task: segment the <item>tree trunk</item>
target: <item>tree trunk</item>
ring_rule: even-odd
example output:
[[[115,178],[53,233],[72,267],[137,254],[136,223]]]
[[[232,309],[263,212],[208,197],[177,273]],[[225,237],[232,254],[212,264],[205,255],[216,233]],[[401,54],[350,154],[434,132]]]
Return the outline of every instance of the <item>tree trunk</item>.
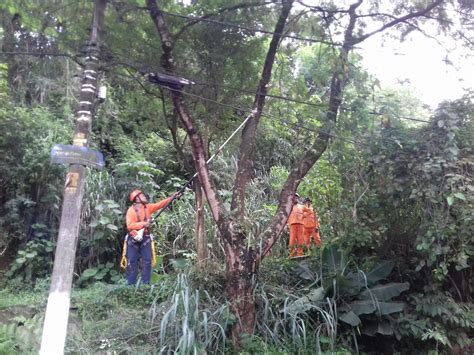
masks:
[[[251,247],[247,248],[245,243],[246,237],[240,230],[238,226],[232,222],[225,225],[227,226],[222,226],[226,232],[221,231],[224,241],[224,247],[226,254],[226,296],[229,302],[232,313],[236,316],[236,320],[232,327],[231,332],[233,343],[238,349],[241,344],[241,339],[243,334],[252,335],[255,327],[255,301],[253,292],[256,284],[258,265],[255,252]]]
[[[196,178],[195,189],[196,207],[195,234],[196,239],[197,261],[198,267],[204,266],[207,259],[207,240],[205,232],[204,217],[204,202],[201,184],[199,182]]]

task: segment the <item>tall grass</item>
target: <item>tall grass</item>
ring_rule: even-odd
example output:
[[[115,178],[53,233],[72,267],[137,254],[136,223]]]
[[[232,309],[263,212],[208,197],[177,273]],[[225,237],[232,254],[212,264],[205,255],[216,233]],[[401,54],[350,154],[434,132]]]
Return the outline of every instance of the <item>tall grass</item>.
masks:
[[[326,344],[330,351],[334,351],[336,345],[337,329],[337,319],[335,311],[335,305],[332,300],[327,299],[328,307],[319,307],[315,305],[311,305],[311,310],[307,312],[298,312],[288,306],[290,300],[298,298],[299,296],[287,293],[288,291],[279,290],[274,288],[267,288],[259,285],[256,290],[256,299],[258,300],[257,329],[258,333],[264,338],[265,342],[290,352],[295,351],[298,353],[321,354],[323,351],[321,344]],[[286,293],[286,297],[281,304],[281,295],[274,297],[281,292]]]
[[[232,320],[227,304],[221,304],[217,299],[213,298],[205,291],[193,290],[190,286],[186,275],[180,274],[177,279],[176,287],[172,297],[167,303],[166,307],[161,313],[162,305],[154,303],[150,309],[150,324],[160,324],[159,339],[160,346],[159,354],[201,354],[206,352],[211,353],[224,353],[225,343],[225,330]]]

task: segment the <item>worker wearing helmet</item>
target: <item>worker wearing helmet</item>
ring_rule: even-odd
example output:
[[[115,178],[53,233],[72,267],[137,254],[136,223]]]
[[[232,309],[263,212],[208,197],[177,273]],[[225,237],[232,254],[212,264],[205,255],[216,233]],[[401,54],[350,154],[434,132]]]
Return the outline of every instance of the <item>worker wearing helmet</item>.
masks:
[[[320,225],[317,213],[313,208],[311,204],[311,198],[305,198],[304,203],[304,241],[307,248],[310,249],[311,245],[311,238],[312,236],[317,247],[321,245],[321,241],[319,233],[319,229]]]
[[[287,223],[289,226],[289,232],[290,236],[289,245],[289,251],[290,257],[299,256],[303,256],[304,235],[303,237],[304,229],[304,206],[299,203],[299,195],[295,194],[293,198],[293,207],[288,219]]]
[[[149,203],[145,194],[139,190],[133,190],[130,195],[130,201],[133,205],[128,208],[126,215],[126,222],[128,233],[126,243],[126,249],[125,253],[126,259],[127,278],[128,284],[135,284],[138,271],[138,260],[141,256],[142,263],[142,267],[141,271],[143,284],[149,284],[151,273],[152,254],[153,242],[149,230],[152,214],[162,208],[166,207],[175,197],[179,197],[180,192],[177,192],[171,196],[163,200],[156,203]]]

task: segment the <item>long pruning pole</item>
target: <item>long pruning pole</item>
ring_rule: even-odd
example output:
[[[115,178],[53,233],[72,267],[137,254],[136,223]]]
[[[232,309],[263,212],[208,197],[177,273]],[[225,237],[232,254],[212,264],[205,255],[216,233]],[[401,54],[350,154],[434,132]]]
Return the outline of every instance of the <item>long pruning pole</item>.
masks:
[[[253,117],[254,113],[253,110],[245,119],[233,132],[221,145],[214,153],[206,162],[206,164],[209,164],[222,150],[228,143],[237,133],[248,121],[249,119]],[[198,175],[197,171],[178,191],[181,193],[185,191],[185,190],[192,182]],[[177,197],[175,195],[166,206],[159,210],[159,212],[155,215],[153,219],[157,219],[159,216]]]
[[[52,354],[63,354],[67,330],[75,257],[79,232],[80,218],[84,188],[86,167],[74,162],[70,167],[66,178],[61,217],[50,288],[44,322],[40,352],[41,355]],[[79,98],[79,105],[75,114],[76,124],[73,140],[73,146],[88,148],[89,143],[92,121],[97,92],[100,39],[100,32],[104,17],[107,0],[94,0],[94,10],[90,38],[88,42]]]

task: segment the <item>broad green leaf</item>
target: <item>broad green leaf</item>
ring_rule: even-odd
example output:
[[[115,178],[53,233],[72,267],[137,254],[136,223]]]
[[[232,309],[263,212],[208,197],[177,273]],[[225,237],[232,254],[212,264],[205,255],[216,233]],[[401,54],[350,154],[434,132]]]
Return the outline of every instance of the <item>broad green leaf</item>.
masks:
[[[369,300],[365,300],[361,301],[355,301],[343,307],[341,307],[341,310],[346,310],[346,309],[353,312],[357,315],[374,313],[376,310],[375,304],[373,301]]]
[[[379,281],[380,280],[385,279],[391,272],[395,264],[391,261],[384,261],[377,265],[370,271],[366,274],[367,280],[369,284],[373,284]]]
[[[393,329],[391,325],[388,321],[381,321],[381,322],[365,325],[365,322],[361,330],[362,333],[366,335],[373,336],[375,336],[377,332],[378,333],[384,335],[392,335],[393,333]]]
[[[118,227],[112,224],[107,224],[107,228],[111,230],[116,231],[118,230]]]
[[[90,278],[96,275],[98,271],[98,269],[96,268],[88,268],[90,269],[86,269],[81,275],[81,278],[86,279]]]
[[[95,232],[94,235],[94,239],[97,240],[98,240],[103,238],[105,234],[104,231],[100,230],[99,230]]]
[[[307,295],[308,299],[314,302],[322,301],[324,298],[326,293],[323,287],[319,287],[319,288],[311,290],[311,292]]]
[[[455,193],[454,194],[455,197],[464,201],[466,200],[466,199],[465,195],[459,192]]]
[[[103,271],[99,273],[94,276],[94,279],[97,280],[102,280],[106,274],[107,273]]]
[[[350,312],[340,314],[338,315],[338,319],[352,326],[358,326],[361,322],[360,318],[352,311],[348,311]]]
[[[107,216],[102,216],[100,219],[100,224],[105,225],[109,224],[111,222],[110,218],[106,217]]]
[[[30,252],[32,253],[28,253],[24,256],[28,259],[32,259],[36,257],[37,256],[37,252]]]
[[[454,201],[454,197],[452,196],[448,196],[447,198],[447,202],[450,207],[452,205]]]
[[[406,305],[404,302],[378,302],[377,305],[381,315],[386,315],[403,311]]]
[[[391,299],[399,295],[403,292],[409,289],[409,282],[403,283],[391,283],[379,286],[373,287],[368,290],[366,290],[361,293],[359,298],[368,299],[374,298],[379,301],[386,301]]]
[[[359,301],[354,301],[349,304],[344,306],[339,309],[342,311],[347,311],[351,310],[357,315],[366,314],[376,313],[380,312],[380,315],[385,315],[393,313],[401,312],[405,307],[405,303],[401,302],[380,302],[369,300],[357,300]]]

